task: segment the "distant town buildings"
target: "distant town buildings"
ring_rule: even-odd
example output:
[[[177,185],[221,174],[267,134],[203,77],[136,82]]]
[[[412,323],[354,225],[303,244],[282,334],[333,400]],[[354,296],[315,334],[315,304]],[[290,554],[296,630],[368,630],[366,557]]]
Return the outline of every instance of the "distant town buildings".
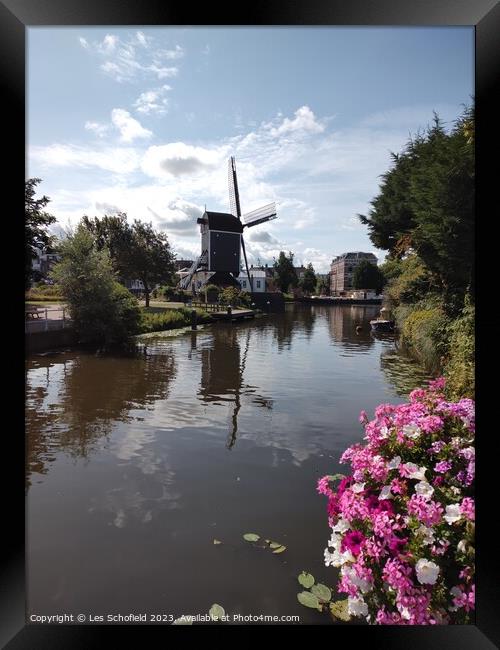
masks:
[[[32,259],[32,270],[36,272],[35,276],[38,280],[43,279],[47,279],[51,270],[55,263],[59,261],[61,257],[59,254],[46,252],[39,248],[35,249],[36,257]]]
[[[338,295],[342,295],[353,289],[353,278],[356,267],[363,261],[367,261],[377,266],[377,258],[373,253],[357,252],[347,252],[335,258],[332,262],[330,276],[330,287],[332,296]]]
[[[266,270],[262,267],[252,267],[249,268],[250,277],[252,278],[253,292],[263,292],[267,291],[266,282]],[[243,291],[252,292],[247,274],[246,269],[241,271],[237,279]]]

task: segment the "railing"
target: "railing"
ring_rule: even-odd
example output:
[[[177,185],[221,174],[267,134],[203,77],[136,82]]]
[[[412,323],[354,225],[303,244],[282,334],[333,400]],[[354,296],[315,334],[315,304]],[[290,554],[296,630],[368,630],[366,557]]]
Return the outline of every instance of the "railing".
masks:
[[[31,333],[64,329],[71,323],[71,319],[67,315],[67,310],[65,307],[57,308],[51,308],[25,307],[25,333]]]
[[[227,308],[227,306],[220,303],[208,303],[196,301],[191,301],[186,304],[187,307],[198,308],[203,310],[207,312],[212,312],[225,311]]]

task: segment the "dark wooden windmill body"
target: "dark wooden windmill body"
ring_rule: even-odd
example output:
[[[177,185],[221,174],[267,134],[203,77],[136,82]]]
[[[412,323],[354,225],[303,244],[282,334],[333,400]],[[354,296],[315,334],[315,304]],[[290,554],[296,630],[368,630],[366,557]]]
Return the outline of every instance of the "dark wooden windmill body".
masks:
[[[236,172],[235,160],[232,156],[229,161],[229,193],[231,213],[227,213],[207,211],[197,220],[201,230],[201,255],[193,264],[189,271],[188,275],[181,280],[180,284],[181,288],[187,288],[194,275],[199,271],[208,271],[214,274],[210,281],[219,284],[239,284],[237,280],[241,269],[241,252],[242,250],[250,286],[253,290],[252,280],[249,273],[243,234],[244,228],[254,226],[276,218],[276,205],[272,203],[242,216],[240,206],[239,193]]]

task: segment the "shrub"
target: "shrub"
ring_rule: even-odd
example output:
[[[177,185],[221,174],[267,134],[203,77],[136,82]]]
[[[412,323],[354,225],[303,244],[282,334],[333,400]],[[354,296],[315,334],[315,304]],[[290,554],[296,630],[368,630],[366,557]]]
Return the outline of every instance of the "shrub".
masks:
[[[364,411],[359,418],[365,429],[365,444],[354,444],[343,453],[340,463],[349,462],[353,471],[334,486],[340,475],[323,477],[318,483],[318,491],[328,497],[328,516],[332,534],[324,554],[326,566],[340,567],[338,591],[348,594],[348,613],[376,624],[398,625],[469,623],[475,600],[474,571],[474,423],[474,401],[464,398],[457,402],[447,402],[443,394],[444,382],[442,378],[430,383],[428,390],[418,389],[410,393],[410,402],[396,406],[383,403],[375,410],[375,419],[369,422]]]
[[[441,360],[447,346],[447,329],[448,321],[443,311],[439,306],[427,309],[418,307],[409,309],[404,306],[396,309],[396,317],[398,322],[402,322],[401,333],[401,343],[431,371],[436,371],[440,369],[442,364]]]
[[[49,285],[43,284],[39,284],[26,291],[25,296],[26,300],[60,300],[63,298],[62,289],[60,285],[56,284]]]
[[[450,399],[456,399],[461,395],[473,398],[475,390],[475,310],[473,305],[465,304],[461,317],[453,321],[449,328],[449,336],[448,355],[445,367],[445,374],[447,381],[447,394]]]
[[[240,303],[239,302],[240,290],[235,287],[227,287],[219,294],[219,299],[222,304],[236,306]]]
[[[158,312],[143,311],[141,315],[139,330],[140,333],[148,333],[186,327],[191,325],[191,313],[192,309],[185,307],[178,309],[169,309],[164,311]],[[201,324],[211,322],[213,317],[202,310],[196,308],[197,316],[197,322]]]

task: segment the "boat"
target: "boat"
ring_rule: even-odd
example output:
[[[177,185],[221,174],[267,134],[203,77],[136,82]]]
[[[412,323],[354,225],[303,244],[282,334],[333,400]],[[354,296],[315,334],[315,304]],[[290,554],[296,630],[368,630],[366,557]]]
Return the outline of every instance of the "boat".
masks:
[[[370,321],[372,331],[379,332],[394,332],[395,323],[393,320],[375,319]]]

